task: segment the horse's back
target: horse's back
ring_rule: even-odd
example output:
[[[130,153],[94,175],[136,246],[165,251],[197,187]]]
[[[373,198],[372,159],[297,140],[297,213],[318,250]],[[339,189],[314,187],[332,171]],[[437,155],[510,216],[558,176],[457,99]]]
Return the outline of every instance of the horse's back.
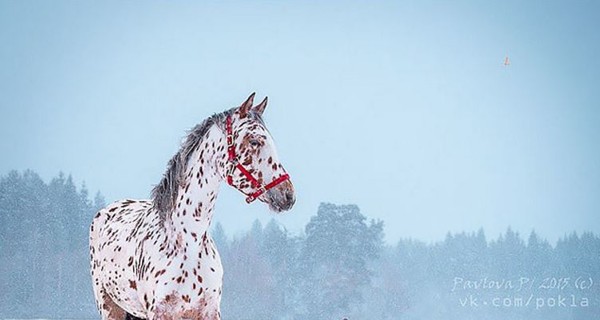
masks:
[[[125,199],[111,204],[105,208],[98,211],[92,222],[90,230],[90,241],[92,245],[97,244],[107,245],[124,240],[128,242],[136,241],[133,237],[138,230],[143,226],[147,227],[151,220],[152,204],[151,200],[139,200]],[[135,233],[129,236],[122,237],[129,232]]]
[[[133,256],[137,247],[145,238],[148,233],[155,230],[159,227],[158,216],[152,207],[152,202],[148,200],[135,200],[127,199],[119,201],[113,203],[98,212],[94,218],[90,230],[90,248],[98,263],[106,262],[104,263],[113,262],[116,266],[123,258],[130,267],[131,265],[130,261]]]

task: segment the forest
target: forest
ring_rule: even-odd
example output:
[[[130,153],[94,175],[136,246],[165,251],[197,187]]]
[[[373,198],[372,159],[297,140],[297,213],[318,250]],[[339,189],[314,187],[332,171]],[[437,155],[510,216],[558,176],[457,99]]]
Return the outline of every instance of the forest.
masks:
[[[566,232],[554,245],[532,230],[527,236],[508,228],[499,238],[488,238],[483,229],[472,232],[448,233],[443,241],[428,243],[413,239],[404,239],[392,244],[384,242],[384,221],[371,220],[354,204],[339,205],[323,202],[306,225],[302,234],[292,234],[274,219],[264,226],[257,220],[246,233],[231,235],[218,223],[212,226],[212,235],[218,247],[225,270],[222,307],[223,319],[431,319],[592,319],[600,313],[600,237],[592,233]],[[95,212],[107,204],[99,192],[92,198],[84,185],[77,188],[71,176],[60,174],[46,183],[33,171],[12,171],[0,178],[0,318],[98,319],[90,282],[88,256],[88,227]]]

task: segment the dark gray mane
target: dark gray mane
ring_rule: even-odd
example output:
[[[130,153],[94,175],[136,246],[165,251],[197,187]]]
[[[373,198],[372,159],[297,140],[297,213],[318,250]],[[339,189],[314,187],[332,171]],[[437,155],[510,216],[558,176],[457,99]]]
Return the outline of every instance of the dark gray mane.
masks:
[[[179,186],[183,185],[185,178],[185,172],[190,156],[200,144],[205,135],[213,124],[220,125],[224,123],[227,116],[233,113],[233,109],[221,113],[213,115],[191,129],[180,149],[169,161],[167,165],[167,169],[160,183],[153,188],[152,193],[152,198],[154,207],[159,213],[162,222],[167,214],[175,209],[176,200]]]

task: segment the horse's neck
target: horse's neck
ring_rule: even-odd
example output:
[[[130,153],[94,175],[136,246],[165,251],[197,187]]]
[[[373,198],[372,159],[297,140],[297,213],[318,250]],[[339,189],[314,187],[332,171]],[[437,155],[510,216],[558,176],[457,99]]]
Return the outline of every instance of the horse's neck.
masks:
[[[225,139],[222,132],[214,125],[204,137],[190,157],[185,172],[185,182],[179,188],[174,210],[167,216],[165,225],[167,233],[177,247],[185,244],[201,242],[210,225],[214,206],[217,196],[220,183],[222,179],[217,167],[217,159],[223,156],[226,148],[219,148]]]

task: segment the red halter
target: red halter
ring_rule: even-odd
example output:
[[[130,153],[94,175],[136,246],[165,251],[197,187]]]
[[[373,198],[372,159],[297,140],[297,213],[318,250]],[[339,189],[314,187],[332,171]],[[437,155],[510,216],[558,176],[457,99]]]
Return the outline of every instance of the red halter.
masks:
[[[231,164],[227,174],[227,183],[233,187],[233,174],[236,168],[240,170],[245,177],[250,181],[252,187],[258,189],[249,195],[239,189],[238,190],[246,195],[246,202],[250,203],[257,199],[261,195],[279,184],[289,179],[289,175],[286,173],[275,179],[269,183],[261,186],[259,183],[245,167],[240,163],[238,158],[235,153],[235,148],[232,127],[232,121],[231,116],[227,116],[226,121],[226,135],[228,155],[228,159]]]

